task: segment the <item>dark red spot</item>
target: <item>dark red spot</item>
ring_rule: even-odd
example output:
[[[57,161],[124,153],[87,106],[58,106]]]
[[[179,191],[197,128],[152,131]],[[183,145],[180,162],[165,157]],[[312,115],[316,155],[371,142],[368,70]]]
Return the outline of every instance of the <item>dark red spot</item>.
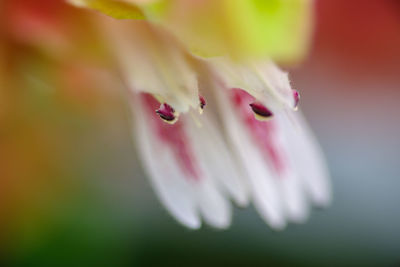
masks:
[[[206,104],[206,101],[204,97],[203,96],[199,96],[199,104],[201,109],[205,109],[204,108]]]
[[[254,103],[249,104],[254,113],[255,113],[260,116],[265,118],[269,118],[273,116],[273,113],[266,107],[260,102],[258,101],[252,102]]]
[[[173,124],[169,124],[161,121],[153,111],[159,106],[159,102],[150,94],[142,93],[140,97],[146,109],[145,113],[148,117],[148,120],[154,132],[162,143],[168,146],[168,148],[172,150],[177,161],[183,172],[190,178],[196,180],[200,179],[200,173],[198,167],[197,169],[196,160],[192,148],[186,134],[184,127],[184,121],[180,120]],[[164,107],[164,109],[171,111],[172,107]]]

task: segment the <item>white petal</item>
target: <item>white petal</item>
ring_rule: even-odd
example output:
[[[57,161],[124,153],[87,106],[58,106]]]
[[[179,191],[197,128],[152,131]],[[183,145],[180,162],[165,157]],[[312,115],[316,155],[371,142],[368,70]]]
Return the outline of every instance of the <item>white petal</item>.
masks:
[[[212,118],[213,115],[210,110],[205,110],[203,114],[198,118],[201,125],[196,124],[194,120],[188,121],[188,129],[193,141],[193,146],[200,163],[201,161],[208,176],[212,177],[218,185],[225,193],[230,195],[237,204],[242,207],[247,206],[249,199],[249,190],[248,185],[242,177],[242,170],[237,165],[233,157],[232,152],[228,150],[227,144]]]
[[[296,171],[300,176],[302,183],[314,204],[321,206],[325,206],[329,204],[331,200],[331,186],[328,171],[323,154],[312,133],[300,112],[291,113],[291,120],[287,119],[282,124],[289,143],[291,156],[293,154],[293,164]]]
[[[217,228],[225,228],[229,226],[231,218],[231,206],[228,199],[224,194],[223,188],[216,178],[214,171],[216,166],[209,166],[210,161],[206,160],[210,154],[218,157],[218,151],[214,150],[212,141],[215,140],[215,136],[208,136],[205,128],[198,128],[188,116],[187,114],[182,115],[179,122],[185,134],[185,147],[190,149],[193,154],[192,163],[199,177],[192,177],[183,171],[184,167],[178,157],[176,151],[182,148],[180,143],[170,143],[160,140],[162,137],[157,134],[157,130],[152,123],[160,123],[163,127],[164,123],[152,111],[152,107],[145,107],[146,103],[141,107],[134,104],[137,123],[136,128],[138,132],[140,152],[144,162],[145,168],[148,172],[155,189],[159,196],[162,202],[173,215],[182,223],[191,228],[197,228],[200,226],[199,213],[211,225]],[[168,130],[177,131],[176,125],[168,125]],[[235,191],[234,193],[243,198],[244,191]],[[167,134],[163,131],[161,135]]]
[[[175,41],[174,37],[170,36],[165,32],[143,21],[138,21],[116,20],[111,18],[103,17],[103,30],[107,30],[107,39],[111,44],[111,48],[117,56],[121,71],[129,87],[137,92],[146,92],[155,95],[165,102],[174,107],[177,112],[187,112],[190,107],[197,108],[198,102],[198,87],[196,74],[188,63],[184,49]]]
[[[198,203],[201,212],[204,218],[208,224],[217,228],[225,228],[229,227],[231,219],[231,206],[228,200],[219,192],[217,188],[211,179],[207,179],[206,177],[202,177],[202,181],[196,186]]]
[[[240,88],[246,91],[273,111],[276,112],[286,107],[293,108],[294,106],[294,99],[287,73],[282,71],[271,61],[251,62],[239,64],[224,57],[213,58],[206,61],[216,76],[223,84],[226,88]]]
[[[133,113],[135,117],[135,123],[134,130],[136,133],[138,148],[145,168],[155,190],[161,201],[165,206],[178,221],[188,227],[195,229],[200,227],[201,223],[198,213],[196,209],[197,203],[196,197],[192,182],[185,175],[179,167],[179,165],[176,161],[175,156],[171,148],[166,145],[157,138],[154,134],[154,129],[151,129],[144,108],[140,106],[140,101],[135,101],[134,105],[135,109]]]
[[[273,119],[275,123],[274,135],[270,137],[274,139],[273,141],[275,145],[281,149],[281,155],[285,160],[285,169],[279,174],[278,181],[280,185],[282,197],[286,213],[286,215],[290,221],[299,223],[304,222],[307,218],[309,213],[309,209],[305,194],[303,185],[297,169],[295,167],[295,160],[297,160],[294,156],[290,141],[287,137],[287,131],[293,131],[293,129],[286,129],[283,124],[287,121],[287,115],[280,113],[282,114],[275,114]]]
[[[256,208],[265,221],[273,228],[278,229],[284,228],[286,224],[284,214],[281,196],[279,195],[280,191],[279,186],[276,179],[271,172],[259,150],[249,134],[246,130],[243,124],[238,117],[233,111],[234,109],[228,100],[228,96],[223,92],[217,90],[217,95],[220,102],[221,112],[222,113],[228,134],[232,141],[235,150],[238,155],[240,161],[243,165],[249,180],[253,202]]]
[[[304,222],[308,217],[309,213],[309,209],[308,204],[305,197],[304,189],[300,180],[297,174],[292,171],[279,179],[279,183],[281,184],[282,196],[284,203],[285,208],[288,219],[293,222],[300,223]]]

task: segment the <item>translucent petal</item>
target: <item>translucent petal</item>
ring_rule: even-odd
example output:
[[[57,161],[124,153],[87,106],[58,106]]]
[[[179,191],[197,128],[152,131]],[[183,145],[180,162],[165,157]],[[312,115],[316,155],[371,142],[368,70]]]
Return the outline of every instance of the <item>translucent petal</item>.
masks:
[[[220,129],[216,126],[216,122],[212,118],[214,115],[211,110],[206,109],[201,117],[199,115],[198,122],[191,120],[188,121],[188,132],[192,138],[193,142],[193,146],[199,159],[208,175],[213,178],[226,195],[226,199],[230,197],[241,207],[247,206],[249,199],[249,191],[248,184],[243,178],[242,170],[237,165],[232,153],[228,148]]]
[[[197,108],[198,104],[198,87],[196,74],[188,62],[188,56],[183,49],[174,39],[174,38],[158,28],[150,25],[143,21],[120,21],[107,18],[103,18],[103,25],[102,29],[105,33],[110,42],[110,48],[117,57],[120,68],[128,87],[137,92],[145,92],[150,93],[158,97],[161,102],[165,102],[174,107],[177,112],[187,112],[190,107]]]
[[[228,95],[221,91],[217,93],[219,104],[226,128],[227,133],[232,141],[234,149],[238,156],[239,161],[243,166],[246,172],[246,177],[249,181],[252,200],[256,208],[264,220],[274,229],[281,229],[285,227],[286,223],[283,203],[278,181],[271,169],[266,163],[256,143],[252,139],[249,133],[243,123],[234,111],[234,107],[230,104]]]
[[[220,80],[223,85],[228,88],[239,88],[244,90],[261,102],[267,107],[274,112],[278,112],[286,108],[293,108],[295,104],[293,94],[288,77],[288,74],[282,71],[271,61],[266,60],[243,63],[234,62],[225,57],[220,57],[207,60],[208,65],[216,76],[216,79]]]
[[[291,134],[285,131],[292,131],[295,129],[288,129],[281,125],[288,120],[286,113],[281,112],[275,115],[273,119],[274,127],[274,133],[267,136],[264,138],[270,138],[275,147],[279,148],[281,157],[284,159],[284,168],[283,168],[275,174],[280,187],[280,189],[286,216],[290,221],[298,223],[304,222],[308,218],[309,210],[308,204],[304,187],[299,173],[295,166],[297,158],[295,158],[295,154],[291,145],[291,141],[287,136]]]
[[[194,181],[187,179],[186,175],[180,167],[176,160],[176,155],[169,145],[158,138],[154,130],[151,126],[149,122],[152,118],[148,116],[145,112],[148,108],[142,106],[139,98],[132,104],[135,108],[133,113],[135,121],[134,131],[142,161],[154,188],[161,201],[172,215],[181,223],[190,228],[199,228],[201,224],[200,218],[197,209],[197,203],[193,186]]]
[[[279,179],[279,181],[281,188],[281,192],[287,216],[290,221],[297,223],[301,223],[305,221],[308,217],[309,213],[309,209],[302,182],[299,177],[295,170],[291,170],[291,171]]]
[[[206,222],[212,226],[218,228],[226,228],[230,226],[231,218],[231,205],[227,199],[223,196],[216,186],[211,180],[206,178],[202,181],[196,186],[198,202],[199,208]]]
[[[290,147],[290,152],[293,157],[293,161],[294,167],[299,175],[303,186],[313,202],[315,204],[319,206],[325,206],[330,203],[332,195],[328,169],[326,165],[325,158],[308,125],[300,112],[295,112],[291,114],[291,118],[282,121],[282,126]]]
[[[174,125],[167,124],[157,117],[154,110],[158,103],[153,97],[147,94],[141,94],[138,101],[133,103],[137,135],[140,154],[145,168],[161,201],[176,219],[190,228],[196,228],[200,226],[200,214],[207,223],[217,228],[225,228],[229,226],[231,218],[231,205],[229,201],[230,194],[241,203],[246,202],[245,187],[237,186],[238,178],[228,159],[217,162],[221,164],[228,163],[217,167],[215,163],[210,161],[209,158],[215,159],[215,155],[221,152],[212,147],[213,141],[221,142],[218,136],[208,135],[205,127],[199,127],[190,120],[189,114],[184,114],[180,120]],[[220,181],[218,175],[224,170],[232,175],[227,177],[231,178],[232,185],[226,186]],[[224,145],[220,143],[219,148],[226,149]],[[226,152],[222,151],[221,155],[228,155]]]

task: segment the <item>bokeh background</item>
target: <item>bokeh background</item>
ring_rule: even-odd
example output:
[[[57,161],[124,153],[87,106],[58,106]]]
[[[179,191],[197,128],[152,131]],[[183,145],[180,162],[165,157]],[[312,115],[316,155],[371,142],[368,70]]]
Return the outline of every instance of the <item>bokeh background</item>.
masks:
[[[284,232],[273,232],[266,226],[253,209],[235,210],[232,227],[224,232],[204,227],[198,231],[191,231],[177,224],[161,206],[140,168],[130,133],[130,121],[123,92],[115,90],[106,70],[113,64],[100,56],[103,48],[98,34],[88,26],[86,12],[67,7],[59,1],[46,0],[40,1],[0,1],[2,17],[0,42],[0,266],[400,266],[400,5],[398,0],[316,0],[316,29],[310,53],[304,62],[292,68],[292,83],[302,94],[301,106],[323,147],[331,170],[335,200],[327,210],[315,210],[305,225],[290,225]],[[69,47],[70,42],[80,42],[80,52]],[[88,63],[95,65],[87,68]]]

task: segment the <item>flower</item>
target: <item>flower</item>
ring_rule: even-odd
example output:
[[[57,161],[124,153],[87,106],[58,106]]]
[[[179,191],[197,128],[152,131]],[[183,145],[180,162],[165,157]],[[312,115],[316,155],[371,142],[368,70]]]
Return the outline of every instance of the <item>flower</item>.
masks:
[[[90,18],[90,22],[96,27],[106,43],[105,52],[115,64],[109,73],[122,80],[123,87],[127,90],[133,118],[133,133],[143,165],[161,201],[170,213],[181,223],[190,228],[200,228],[202,220],[217,228],[225,228],[230,225],[232,209],[231,200],[239,206],[244,207],[252,203],[266,222],[274,229],[283,229],[288,222],[303,222],[309,214],[309,202],[321,206],[329,204],[331,195],[328,175],[322,154],[302,116],[298,110],[299,93],[291,88],[288,75],[277,67],[273,60],[285,61],[296,60],[303,54],[308,41],[310,1],[304,0],[278,1],[200,0],[69,0],[75,6],[88,7],[102,12],[112,17],[99,15]],[[56,36],[57,30],[51,30],[55,41],[66,44]],[[38,32],[47,36],[42,27],[38,27]]]
[[[271,60],[251,58],[238,60],[229,55],[206,58],[195,56],[176,34],[157,24],[141,21],[122,21],[103,17],[100,24],[105,36],[110,39],[110,48],[117,57],[127,87],[131,90],[134,130],[143,164],[162,203],[179,222],[191,228],[200,228],[202,218],[213,227],[224,228],[229,227],[232,210],[230,200],[243,207],[251,202],[270,226],[275,229],[282,229],[288,221],[303,222],[309,213],[309,201],[321,206],[327,205],[330,200],[330,185],[323,157],[300,113],[294,111],[298,108],[299,92],[291,89],[287,73],[283,72]]]

